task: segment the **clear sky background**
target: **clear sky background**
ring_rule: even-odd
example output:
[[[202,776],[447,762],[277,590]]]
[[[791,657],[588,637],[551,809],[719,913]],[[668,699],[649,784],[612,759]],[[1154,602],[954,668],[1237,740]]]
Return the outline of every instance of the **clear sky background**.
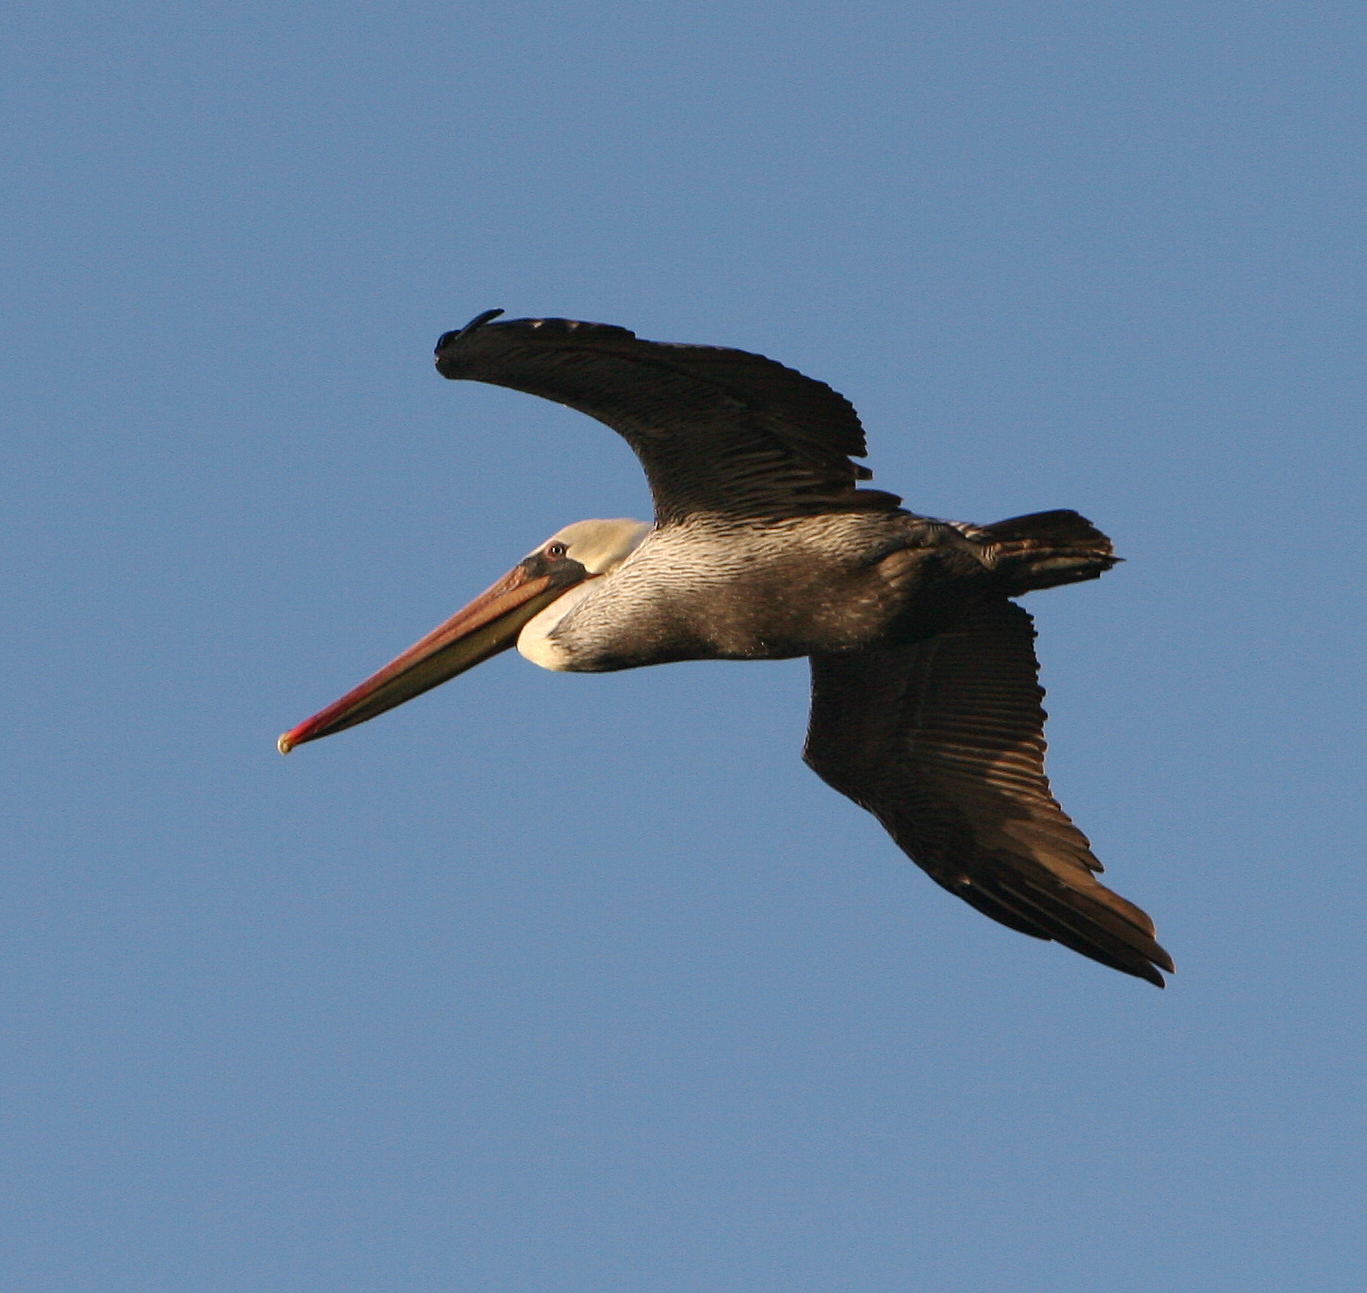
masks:
[[[5,822],[0,944],[0,1282],[8,1293],[1090,1293],[1339,1291],[1364,1284],[1363,492],[1364,488],[1364,11],[1355,3],[437,3],[17,4],[0,19],[3,234]],[[995,925],[933,886],[875,825],[801,766],[806,664],[692,664],[607,676],[553,676],[509,655],[369,725],[279,758],[274,737],[347,689],[572,519],[650,513],[636,461],[606,428],[525,395],[440,380],[429,359],[437,334],[490,307],[624,324],[647,338],[738,345],[828,380],[862,411],[878,481],[924,513],[983,521],[1064,505],[1094,518],[1129,561],[1100,582],[1036,595],[1055,788],[1124,893],[1152,912],[1180,970],[1166,993]]]

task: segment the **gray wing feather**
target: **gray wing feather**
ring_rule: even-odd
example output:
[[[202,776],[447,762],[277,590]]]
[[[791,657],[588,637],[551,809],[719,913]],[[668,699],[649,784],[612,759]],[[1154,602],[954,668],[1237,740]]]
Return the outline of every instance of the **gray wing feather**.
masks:
[[[899,846],[942,886],[1005,925],[1037,937],[1054,940],[1107,965],[1164,986],[1157,967],[1172,971],[1172,961],[1156,942],[1150,917],[1093,878],[1102,869],[1087,840],[1052,797],[1044,770],[1044,720],[1030,615],[1012,602],[997,599],[969,609],[954,629],[907,646],[836,656],[812,657],[813,701],[805,759],[824,780],[876,815]]]
[[[764,357],[734,349],[646,341],[621,327],[559,319],[524,319],[489,323],[490,311],[459,332],[445,334],[438,343],[436,364],[443,376],[505,386],[567,405],[604,423],[625,437],[641,461],[652,491],[658,522],[668,524],[700,512],[742,519],[777,518],[827,511],[896,510],[901,499],[885,492],[855,488],[870,472],[849,459],[866,453],[863,431],[854,407],[830,387]]]

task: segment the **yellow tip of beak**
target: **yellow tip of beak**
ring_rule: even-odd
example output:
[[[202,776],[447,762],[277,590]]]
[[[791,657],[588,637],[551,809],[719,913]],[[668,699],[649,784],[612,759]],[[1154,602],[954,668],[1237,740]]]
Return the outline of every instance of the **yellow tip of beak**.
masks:
[[[283,755],[287,755],[292,750],[293,746],[289,739],[289,733],[281,735],[278,739],[277,744],[278,751]]]

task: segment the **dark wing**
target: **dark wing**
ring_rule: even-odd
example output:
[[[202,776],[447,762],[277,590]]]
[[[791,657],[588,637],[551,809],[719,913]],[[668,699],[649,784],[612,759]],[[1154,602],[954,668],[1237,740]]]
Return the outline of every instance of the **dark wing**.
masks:
[[[856,482],[872,474],[849,459],[867,453],[862,427],[850,402],[826,385],[760,356],[734,349],[644,341],[621,327],[559,319],[524,319],[490,323],[494,310],[438,340],[437,369],[447,378],[477,380],[537,395],[583,412],[621,433],[643,463],[661,525],[700,512],[739,518],[777,518],[828,511],[894,510],[901,499],[880,491],[856,489]]]
[[[900,847],[941,885],[999,922],[1039,938],[1052,939],[1111,967],[1164,986],[1156,966],[1172,971],[1171,958],[1153,939],[1154,927],[1145,912],[1098,883],[1093,874],[1102,870],[1086,839],[1053,799],[1044,770],[1043,712],[1029,613],[1002,599],[970,609],[955,629],[907,646],[812,659],[814,697],[805,760],[824,780],[876,815]]]

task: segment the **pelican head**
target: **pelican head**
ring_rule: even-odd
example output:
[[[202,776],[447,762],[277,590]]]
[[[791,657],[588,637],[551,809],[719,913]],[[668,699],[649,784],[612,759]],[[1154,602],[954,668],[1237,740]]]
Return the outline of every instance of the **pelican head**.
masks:
[[[652,527],[629,518],[585,520],[566,526],[539,545],[491,587],[345,696],[280,737],[277,744],[282,755],[301,744],[357,725],[424,692],[513,646],[525,626],[572,590],[595,578],[611,575],[639,545]]]

